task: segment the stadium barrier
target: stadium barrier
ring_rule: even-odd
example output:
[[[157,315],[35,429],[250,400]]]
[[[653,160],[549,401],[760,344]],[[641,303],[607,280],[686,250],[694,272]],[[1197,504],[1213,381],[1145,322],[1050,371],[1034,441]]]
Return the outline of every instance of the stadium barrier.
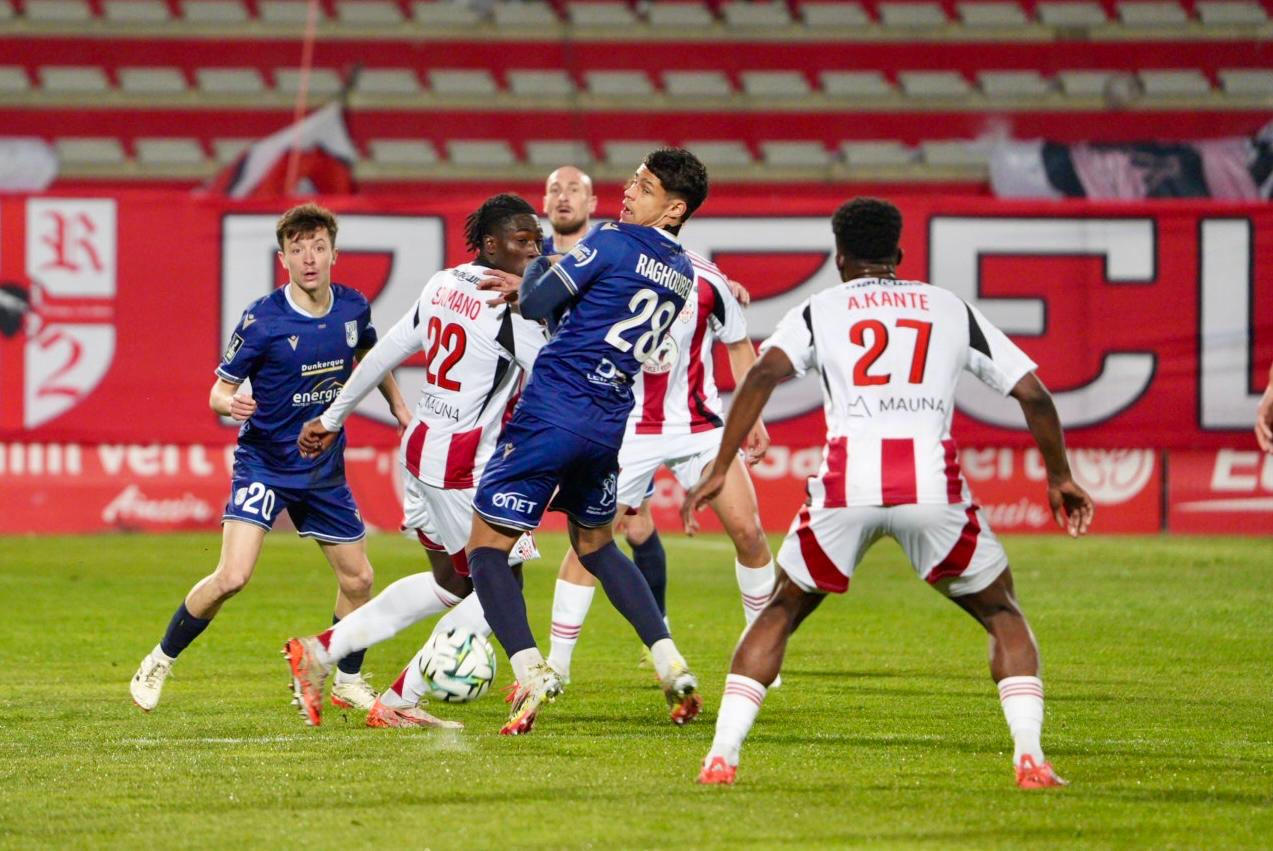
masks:
[[[1098,493],[1099,530],[1273,532],[1273,465],[1255,452],[1249,426],[1273,347],[1273,273],[1262,259],[1273,255],[1273,212],[1264,206],[1161,202],[1153,204],[1009,203],[977,198],[923,196],[897,199],[906,217],[902,273],[949,288],[980,308],[1035,359],[1056,396],[1081,476]],[[0,210],[0,532],[214,527],[226,496],[225,448],[234,442],[235,428],[207,410],[214,368],[244,307],[282,282],[273,229],[278,207],[176,193],[141,192],[3,197]],[[684,240],[751,288],[754,300],[746,315],[757,341],[808,294],[837,282],[827,218],[842,197],[829,188],[774,194],[723,188],[685,230]],[[407,310],[432,271],[465,258],[462,221],[487,193],[471,188],[427,199],[329,198],[341,221],[336,279],[364,291],[383,330]],[[1042,486],[1019,411],[969,381],[960,389],[954,427],[970,483],[1003,531],[1042,529]],[[766,527],[785,529],[823,437],[816,377],[782,385],[767,410],[776,449],[758,471]],[[350,424],[349,473],[369,521],[384,529],[396,525],[394,431],[375,393]],[[423,380],[420,366],[410,360],[398,374],[409,398]],[[660,522],[670,526],[675,484],[659,487]]]

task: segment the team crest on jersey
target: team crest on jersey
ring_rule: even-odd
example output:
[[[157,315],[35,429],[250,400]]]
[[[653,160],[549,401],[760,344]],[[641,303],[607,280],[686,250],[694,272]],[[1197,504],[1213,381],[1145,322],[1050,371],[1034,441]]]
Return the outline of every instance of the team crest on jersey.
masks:
[[[233,361],[238,352],[241,348],[244,342],[242,337],[237,333],[232,336],[223,356],[223,362],[229,363]]]
[[[288,338],[289,343],[293,351],[297,350],[296,349],[299,341],[299,335],[293,335]]]
[[[679,355],[678,346],[670,334],[665,336],[663,340],[653,354],[641,364],[642,371],[649,374],[664,374],[670,372],[676,363]]]
[[[348,346],[352,348],[356,346],[358,339],[358,329],[356,320],[345,321],[345,336]]]

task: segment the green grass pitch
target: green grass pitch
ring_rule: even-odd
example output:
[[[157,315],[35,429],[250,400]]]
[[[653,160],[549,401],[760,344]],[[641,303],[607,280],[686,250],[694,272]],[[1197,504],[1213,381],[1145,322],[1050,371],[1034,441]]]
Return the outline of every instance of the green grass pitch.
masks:
[[[144,716],[130,701],[126,683],[189,586],[215,564],[217,535],[0,538],[0,847],[606,848],[705,847],[1269,847],[1273,842],[1273,566],[1268,539],[1014,538],[1006,541],[1022,601],[1043,648],[1047,702],[1044,748],[1070,788],[1024,793],[1012,784],[1009,738],[987,670],[985,638],[972,620],[914,578],[895,544],[877,545],[844,597],[828,600],[792,641],[781,688],[770,694],[744,752],[737,787],[700,788],[692,782],[708,745],[729,656],[742,624],[729,543],[718,536],[689,540],[668,534],[673,633],[702,680],[706,713],[689,728],[673,728],[629,628],[599,594],[577,651],[572,684],[525,738],[498,737],[505,710],[497,691],[470,706],[433,708],[468,725],[460,734],[366,729],[358,716],[328,708],[322,728],[307,729],[289,704],[279,647],[288,634],[319,631],[329,619],[335,584],[314,545],[277,532],[268,542],[256,578],[179,661],[156,712]],[[528,570],[527,597],[536,633],[546,645],[551,590],[565,539],[550,534],[541,541],[545,559]],[[417,544],[382,535],[369,543],[380,586],[421,567]],[[369,652],[366,667],[385,686],[428,633],[427,623]],[[497,687],[510,679],[502,653]]]

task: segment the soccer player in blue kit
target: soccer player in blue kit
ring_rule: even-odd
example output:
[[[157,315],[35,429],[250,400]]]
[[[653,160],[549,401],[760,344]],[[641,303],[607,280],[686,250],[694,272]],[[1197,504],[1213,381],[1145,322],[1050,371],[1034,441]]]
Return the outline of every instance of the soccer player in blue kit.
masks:
[[[615,513],[618,454],[633,401],[631,383],[642,362],[651,357],[694,288],[694,268],[675,235],[708,195],[707,173],[701,162],[685,149],[663,148],[649,153],[625,189],[620,222],[600,225],[556,263],[542,256],[528,265],[517,295],[523,317],[561,323],[538,357],[528,385],[491,458],[475,493],[473,525],[467,551],[472,581],[492,629],[509,656],[517,684],[509,719],[500,732],[509,736],[530,732],[539,708],[563,691],[562,678],[544,661],[531,632],[520,587],[508,565],[508,553],[522,532],[536,528],[546,507],[567,513],[571,546],[651,652],[674,722],[682,724],[697,716],[702,703],[694,676],[673,642],[650,589],[634,563],[614,543],[611,526]],[[515,278],[492,271],[488,286],[511,296]]]
[[[212,411],[241,422],[232,476],[231,495],[224,512],[221,557],[215,571],[195,584],[172,618],[160,643],[143,659],[129,686],[134,702],[145,711],[153,710],[176,657],[206,628],[223,604],[249,582],[265,539],[279,513],[286,508],[300,536],[315,538],[337,576],[339,587],[335,616],[340,619],[370,599],[374,572],[366,556],[365,528],[344,477],[343,433],[333,450],[311,460],[301,457],[296,443],[304,422],[320,415],[348,380],[357,359],[377,342],[368,302],[358,291],[331,282],[331,269],[336,259],[336,220],[330,212],[312,203],[289,209],[277,222],[278,255],[290,281],[246,309],[219,364],[209,400]],[[342,658],[331,698],[337,706],[370,708],[377,694],[360,675],[362,653]],[[399,425],[408,425],[412,416],[390,374],[379,387]],[[251,395],[241,391],[242,382],[251,379]]]

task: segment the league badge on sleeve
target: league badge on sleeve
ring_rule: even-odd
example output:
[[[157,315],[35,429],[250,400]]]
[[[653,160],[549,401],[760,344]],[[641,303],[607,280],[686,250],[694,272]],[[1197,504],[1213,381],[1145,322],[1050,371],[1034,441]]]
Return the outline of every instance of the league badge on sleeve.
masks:
[[[245,341],[240,335],[236,333],[232,337],[223,355],[223,362],[228,363],[232,362]]]
[[[351,349],[357,345],[359,336],[357,324],[356,320],[345,321],[345,338],[348,345]]]

